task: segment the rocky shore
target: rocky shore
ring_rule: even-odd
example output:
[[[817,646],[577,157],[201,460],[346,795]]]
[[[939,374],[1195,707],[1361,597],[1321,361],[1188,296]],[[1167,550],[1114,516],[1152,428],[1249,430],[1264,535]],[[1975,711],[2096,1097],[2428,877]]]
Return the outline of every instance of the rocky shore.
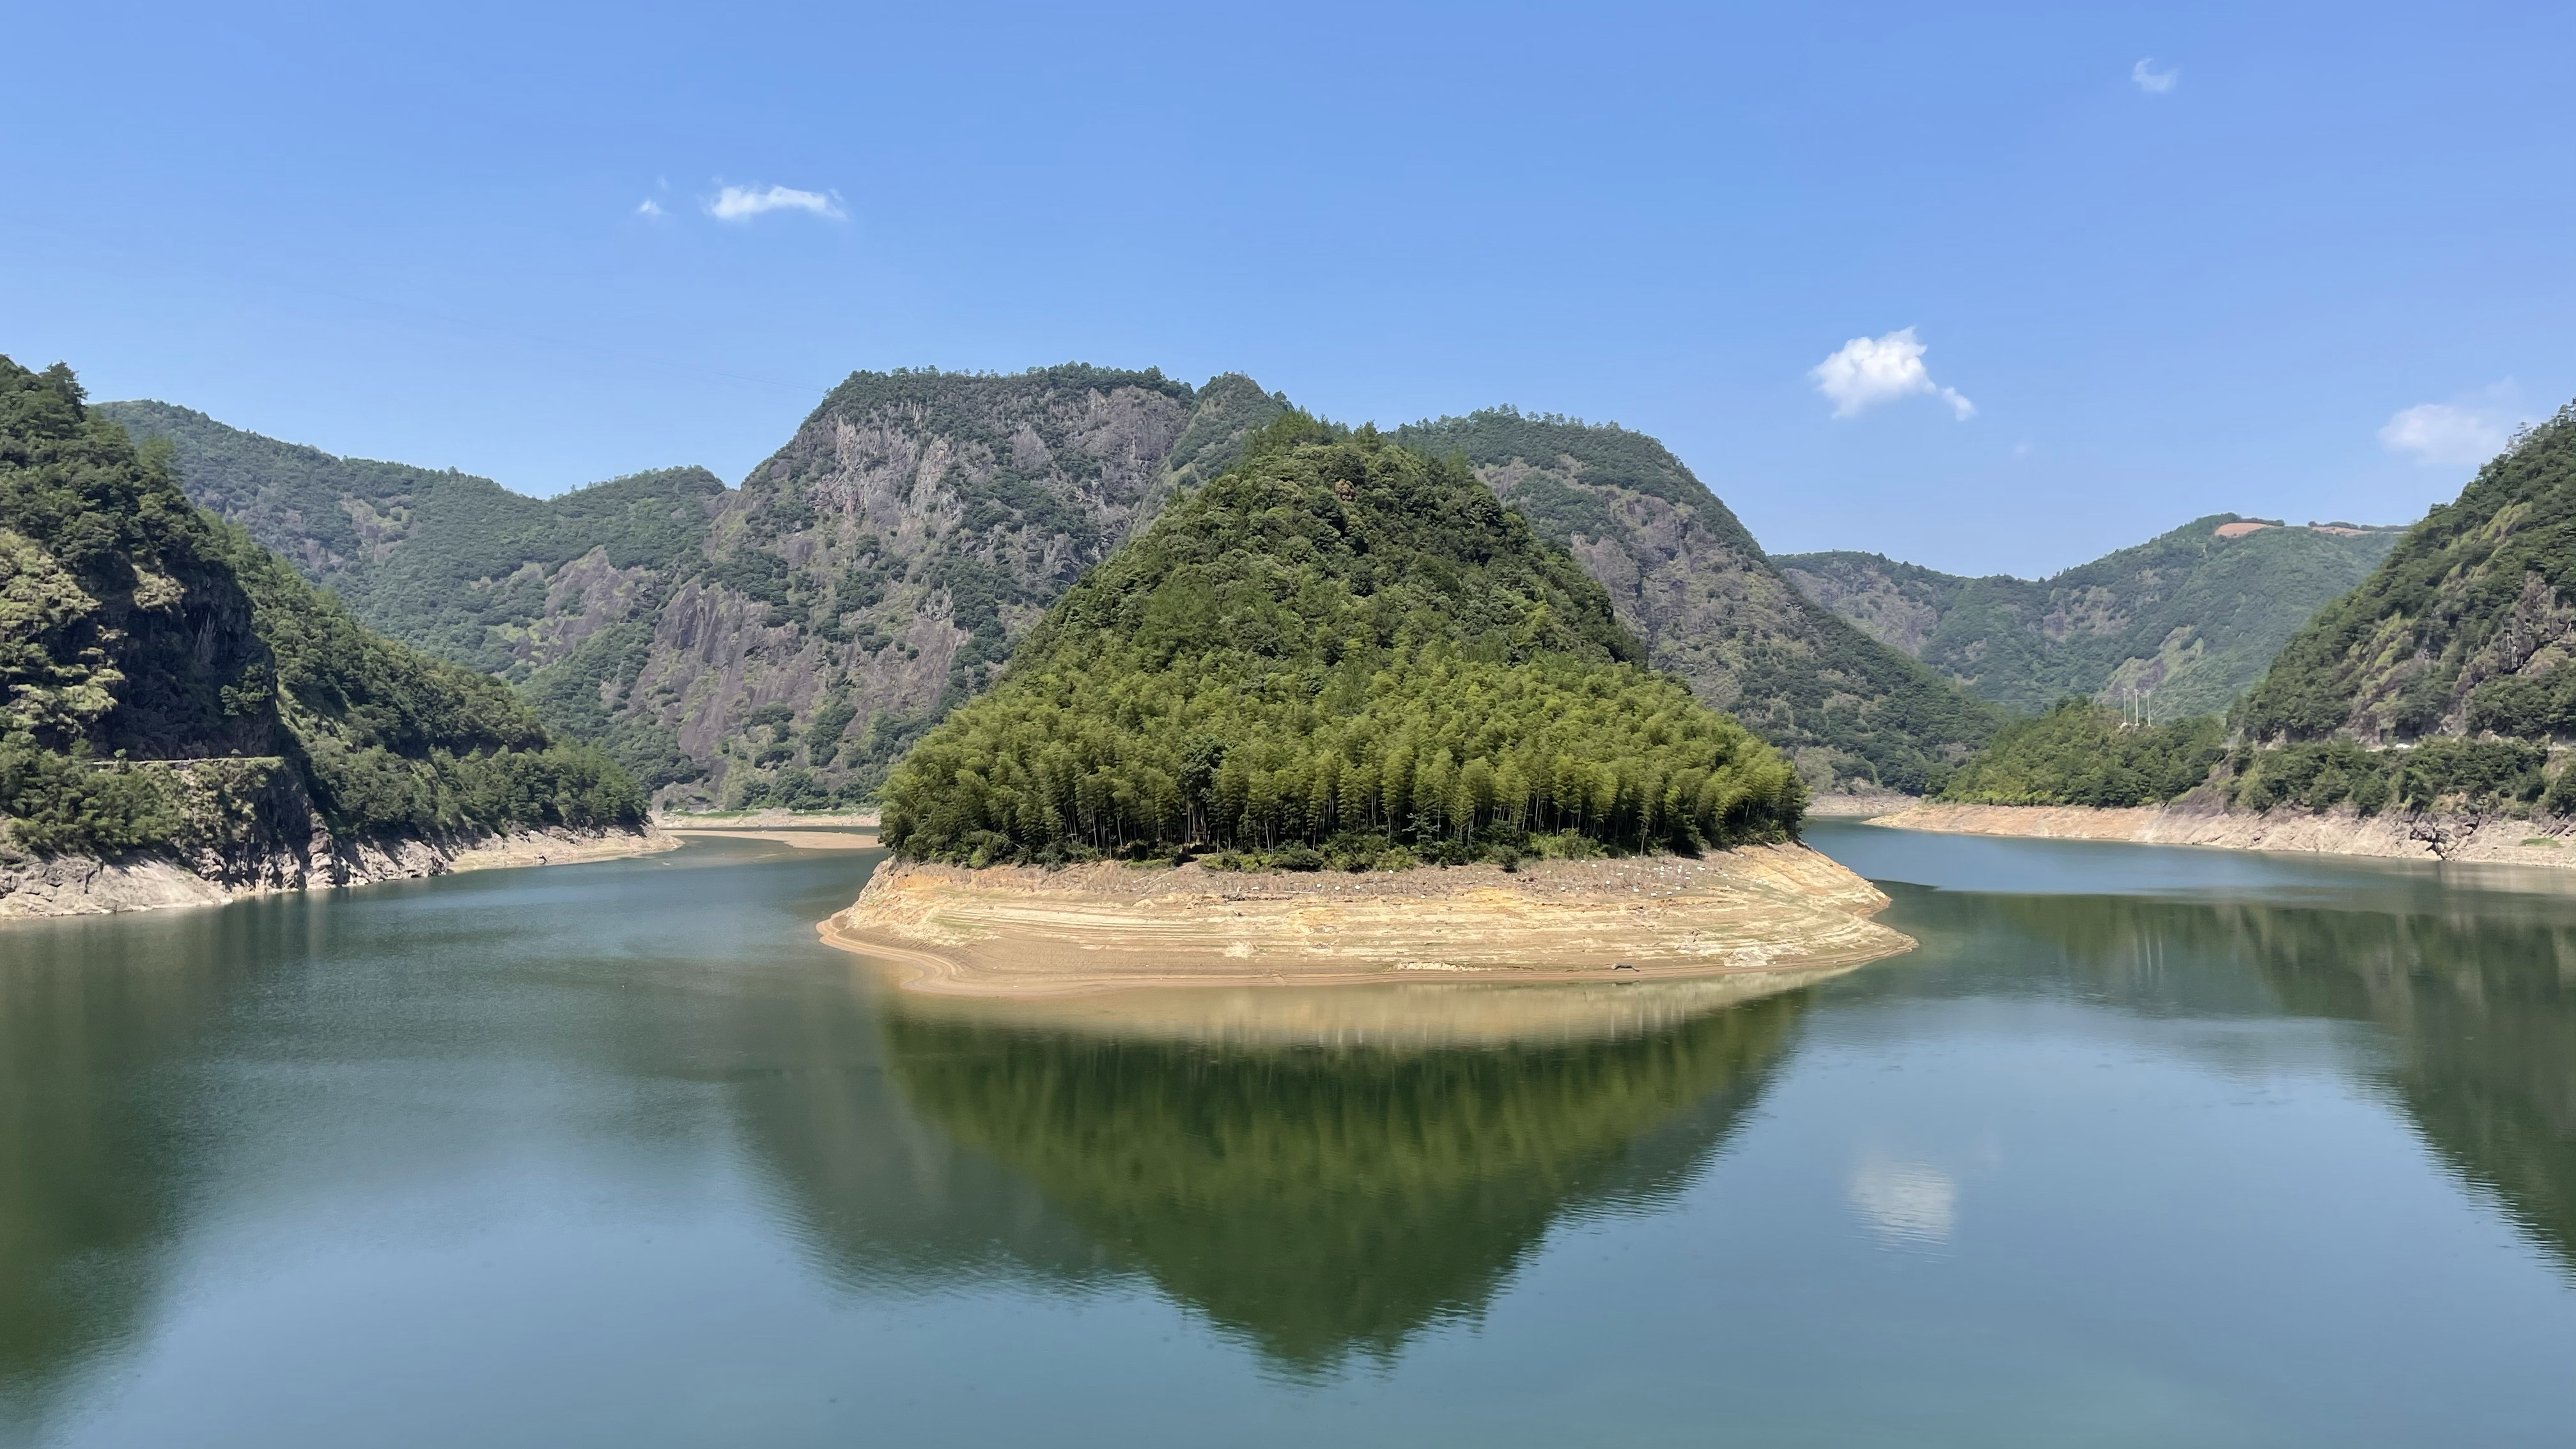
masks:
[[[1032,866],[983,869],[890,862],[873,875],[856,902],[821,925],[826,942],[890,964],[908,989],[957,995],[1046,996],[1138,987],[1645,980],[1737,974],[1807,975],[1852,967],[1912,948],[1913,940],[1870,919],[1888,899],[1843,866],[1801,845],[1747,847],[1698,859],[1671,857],[1533,864],[1509,873],[1494,865],[1379,873],[1220,873],[1196,864],[1151,870],[1111,863],[1050,872]]]
[[[1926,802],[1871,819],[1869,823],[1906,829],[2006,837],[2127,842],[2413,859],[2576,867],[2576,840],[2568,820],[2504,816],[2413,815],[2397,810],[2365,817],[2349,809],[2322,813],[2300,810],[2230,811],[2188,799],[2160,806],[2118,807],[1972,805]]]
[[[570,863],[650,853],[677,847],[679,840],[652,827],[630,830],[576,830],[558,827],[451,839],[406,838],[380,842],[338,842],[323,837],[298,850],[273,841],[197,859],[160,851],[108,858],[80,855],[36,856],[0,841],[0,919],[97,914],[219,904],[264,893],[432,876],[466,870]]]

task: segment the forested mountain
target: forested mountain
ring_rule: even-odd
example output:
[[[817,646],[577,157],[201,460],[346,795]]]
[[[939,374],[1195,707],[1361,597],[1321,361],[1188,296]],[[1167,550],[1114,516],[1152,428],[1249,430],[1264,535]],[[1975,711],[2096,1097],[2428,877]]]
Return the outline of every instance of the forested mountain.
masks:
[[[1781,838],[1794,828],[1806,794],[1790,765],[1734,722],[1697,704],[1683,686],[1640,665],[1643,649],[1614,618],[1601,586],[1482,487],[1461,461],[1435,462],[1366,428],[1351,433],[1290,413],[1254,435],[1237,469],[1175,500],[1145,532],[1076,584],[1031,633],[1004,682],[936,727],[894,772],[885,789],[885,840],[907,856],[972,863],[1213,849],[1290,869],[1621,848],[1684,848]]]
[[[423,648],[519,682],[551,725],[605,743],[639,777],[677,803],[823,805],[867,795],[908,742],[991,676],[1019,631],[1174,491],[1211,476],[1281,404],[1238,375],[1195,389],[1160,376],[1072,365],[1005,377],[921,371],[853,374],[737,492],[698,468],[635,475],[540,501],[465,475],[345,459],[240,432],[185,410],[146,402],[105,406],[140,433],[169,438],[190,495],[236,521],[348,599],[360,618]]]
[[[2576,739],[2576,581],[2576,403],[2572,403],[2482,468],[2455,502],[2432,509],[2359,587],[2319,613],[2284,648],[2237,718],[2256,741],[2317,740],[2340,734],[2371,746],[2432,736],[2497,735],[2532,741]]]
[[[1008,376],[915,372],[853,374],[735,491],[701,469],[664,469],[537,500],[465,474],[346,459],[256,436],[162,403],[104,404],[139,434],[170,439],[185,487],[346,598],[359,618],[407,642],[517,682],[554,728],[598,740],[670,803],[823,805],[867,796],[912,739],[992,678],[1019,633],[1085,570],[1177,495],[1223,471],[1246,433],[1280,415],[1285,403],[1236,374],[1195,389],[1160,375],[1071,365]],[[1810,780],[1929,788],[1995,726],[1995,713],[1798,593],[1722,504],[1653,438],[1500,409],[1401,429],[1399,436],[1436,455],[1456,451],[1545,537],[1570,547],[1659,665],[1790,754]]]
[[[166,446],[139,451],[119,425],[92,414],[73,375],[59,364],[39,375],[0,357],[0,810],[12,850],[90,854],[168,847],[210,870],[241,863],[226,854],[254,844],[319,856],[363,840],[472,835],[517,825],[605,825],[636,820],[643,802],[631,781],[592,746],[552,744],[536,716],[501,682],[374,635],[255,542],[191,505],[173,479]]]
[[[1996,713],[1800,593],[1770,561],[1729,509],[1662,444],[1639,432],[1498,408],[1398,429],[1396,438],[1440,456],[1457,453],[1544,538],[1569,548],[1608,592],[1618,619],[1646,643],[1652,663],[1686,678],[1703,703],[1732,712],[1749,728],[1789,753],[1811,780],[1869,781],[1913,792],[1931,787],[1996,727]]]
[[[2285,643],[2317,610],[2355,587],[2394,545],[2398,531],[2333,524],[2289,528],[2217,513],[2042,581],[1952,575],[1866,553],[1828,552],[1781,556],[1778,566],[1808,597],[1983,697],[2020,712],[2036,712],[2069,695],[2140,707],[2151,721],[2218,712],[2258,679]]]

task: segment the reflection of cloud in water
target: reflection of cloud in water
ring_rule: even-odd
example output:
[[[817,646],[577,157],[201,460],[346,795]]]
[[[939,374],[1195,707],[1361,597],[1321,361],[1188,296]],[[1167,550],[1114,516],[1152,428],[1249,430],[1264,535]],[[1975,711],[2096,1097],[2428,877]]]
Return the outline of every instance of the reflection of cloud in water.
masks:
[[[1851,1204],[1882,1242],[1895,1247],[1941,1247],[1947,1244],[1956,1223],[1958,1184],[1949,1173],[1925,1163],[1890,1158],[1872,1149],[1855,1165],[1849,1185]]]

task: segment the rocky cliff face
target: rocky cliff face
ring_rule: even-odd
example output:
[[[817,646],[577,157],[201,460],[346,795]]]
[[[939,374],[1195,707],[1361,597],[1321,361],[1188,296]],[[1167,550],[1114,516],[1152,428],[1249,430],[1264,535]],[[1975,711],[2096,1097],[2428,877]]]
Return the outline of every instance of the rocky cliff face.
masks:
[[[997,672],[1013,640],[1071,583],[1176,491],[1211,476],[1283,405],[1238,375],[1195,388],[1160,376],[1073,365],[1006,376],[910,372],[853,374],[735,491],[698,468],[639,474],[540,501],[464,475],[340,458],[241,432],[162,403],[106,404],[131,431],[172,441],[188,492],[347,597],[361,618],[396,637],[520,683],[553,727],[602,741],[668,805],[824,805],[864,795],[908,742]]]
[[[1994,728],[1992,712],[1803,595],[1780,573],[1728,508],[1655,439],[1624,430],[1497,409],[1402,428],[1398,436],[1438,453],[1462,451],[1489,487],[1523,513],[1541,534],[1566,545],[1609,592],[1619,620],[1647,643],[1653,663],[1687,679],[1703,703],[1727,710],[1792,757],[1817,789],[1870,784],[1920,793]]]

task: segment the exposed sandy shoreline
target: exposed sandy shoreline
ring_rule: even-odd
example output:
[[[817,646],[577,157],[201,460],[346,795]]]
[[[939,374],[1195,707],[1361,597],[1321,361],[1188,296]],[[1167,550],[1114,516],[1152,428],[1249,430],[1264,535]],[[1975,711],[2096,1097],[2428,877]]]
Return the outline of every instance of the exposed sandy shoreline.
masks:
[[[879,813],[873,810],[840,812],[798,812],[766,808],[766,810],[694,814],[682,812],[661,812],[654,816],[653,825],[666,830],[722,830],[779,827],[815,828],[848,827],[874,831],[880,823]]]
[[[862,850],[878,848],[879,841],[873,833],[812,829],[782,830],[755,830],[668,825],[662,828],[672,836],[754,840],[787,845],[799,850]]]
[[[1872,794],[1819,794],[1810,799],[1805,812],[1810,817],[1835,818],[1864,818],[1880,816],[1904,810],[1923,803],[1918,797],[1888,792]]]
[[[241,863],[232,878],[199,873],[180,860],[154,853],[106,860],[88,856],[0,857],[0,919],[88,915],[212,905],[276,892],[419,878],[469,870],[567,864],[653,853],[678,847],[679,839],[649,827],[642,830],[581,831],[553,828],[487,836],[468,844],[414,839],[382,844],[361,841],[325,855],[302,856],[278,852]]]
[[[2565,820],[2540,821],[2500,818],[2483,823],[2451,817],[2412,818],[2399,811],[2363,818],[2347,810],[2321,814],[2304,811],[2234,812],[2219,810],[2187,800],[2161,806],[2100,808],[2094,807],[1999,806],[1926,803],[1870,820],[1871,824],[1914,830],[2024,838],[2133,842],[2283,852],[2323,853],[2430,861],[2438,859],[2430,845],[2408,833],[2417,825],[2442,827],[2454,837],[2445,847],[2448,861],[2576,867],[2576,839]]]
[[[1913,940],[1870,919],[1888,899],[1847,868],[1804,846],[1762,846],[1707,857],[1537,863],[1512,874],[1492,866],[1385,873],[1217,873],[1196,865],[1155,871],[1105,864],[1054,872],[1028,867],[988,869],[889,863],[873,874],[857,902],[819,927],[826,942],[891,965],[906,988],[934,994],[1041,997],[1145,987],[1605,981],[1613,978],[1649,980],[1741,974],[1806,979],[1911,949]]]

